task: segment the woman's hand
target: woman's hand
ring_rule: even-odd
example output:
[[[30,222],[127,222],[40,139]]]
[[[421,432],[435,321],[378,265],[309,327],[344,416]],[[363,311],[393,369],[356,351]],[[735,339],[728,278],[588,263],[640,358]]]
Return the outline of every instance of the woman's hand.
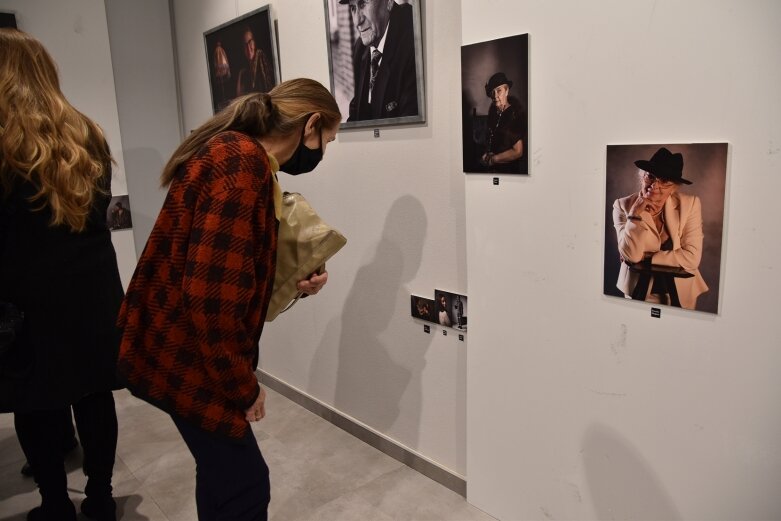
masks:
[[[628,211],[628,216],[639,216],[641,212],[647,212],[653,215],[657,214],[663,208],[664,201],[654,197],[649,193],[644,190],[640,192],[640,193]]]
[[[249,422],[255,422],[260,420],[265,417],[265,405],[266,393],[264,389],[260,385],[260,390],[258,396],[252,406],[245,410],[245,419]]]
[[[650,186],[646,188],[642,189],[637,198],[629,210],[629,215],[639,215],[640,212],[645,211],[653,215],[658,214],[662,209],[667,199],[667,194],[661,195],[655,193]]]
[[[318,293],[327,282],[328,278],[328,274],[326,270],[321,274],[314,273],[307,279],[297,282],[297,289],[308,295],[313,295]]]

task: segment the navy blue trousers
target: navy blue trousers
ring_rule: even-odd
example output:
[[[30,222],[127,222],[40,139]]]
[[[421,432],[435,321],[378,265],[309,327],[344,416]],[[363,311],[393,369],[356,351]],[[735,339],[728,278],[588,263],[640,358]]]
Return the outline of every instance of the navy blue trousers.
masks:
[[[180,419],[172,417],[176,426],[196,461],[196,501],[199,521],[267,521],[267,510],[270,499],[269,469],[261,453],[255,438],[250,429],[243,440],[233,440],[208,433]]]

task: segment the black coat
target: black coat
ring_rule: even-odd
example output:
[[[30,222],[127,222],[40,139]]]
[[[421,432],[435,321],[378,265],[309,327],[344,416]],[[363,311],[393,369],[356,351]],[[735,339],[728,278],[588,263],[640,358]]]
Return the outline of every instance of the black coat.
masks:
[[[47,208],[34,212],[36,204],[28,202],[36,187],[18,180],[7,197],[0,191],[2,208],[0,228],[6,236],[0,236],[0,301],[12,302],[25,313],[23,328],[9,355],[0,362],[0,411],[26,411],[66,407],[89,393],[116,388],[116,362],[120,335],[115,323],[123,295],[115,253],[105,221],[109,202],[111,169],[107,167],[107,173],[101,181],[106,192],[97,195],[84,232],[74,233],[65,226],[50,227],[51,211]]]
[[[365,46],[359,37],[353,47],[353,62],[355,87],[354,96],[350,104],[348,121],[379,119],[419,115],[415,55],[412,5],[408,4],[394,4],[390,13],[388,32],[372,96],[372,104],[367,103],[370,80],[371,48]]]

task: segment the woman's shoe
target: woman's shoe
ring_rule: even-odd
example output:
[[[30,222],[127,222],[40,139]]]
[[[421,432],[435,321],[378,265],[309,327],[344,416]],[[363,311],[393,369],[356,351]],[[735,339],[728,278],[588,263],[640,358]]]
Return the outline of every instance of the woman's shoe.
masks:
[[[80,507],[82,513],[89,519],[93,521],[116,521],[116,503],[111,496],[103,498],[97,499],[93,497],[88,497],[83,500]]]

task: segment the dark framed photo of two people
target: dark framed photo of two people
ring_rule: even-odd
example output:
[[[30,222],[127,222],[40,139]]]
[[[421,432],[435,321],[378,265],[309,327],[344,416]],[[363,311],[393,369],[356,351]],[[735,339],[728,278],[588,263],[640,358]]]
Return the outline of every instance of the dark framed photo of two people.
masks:
[[[425,122],[425,90],[423,69],[423,44],[421,28],[421,0],[324,0],[331,89],[343,115],[340,128],[357,128]]]
[[[253,92],[267,92],[280,82],[279,68],[270,10],[270,6],[266,5],[205,32],[204,36],[214,114],[218,112],[228,105],[236,97]]]

